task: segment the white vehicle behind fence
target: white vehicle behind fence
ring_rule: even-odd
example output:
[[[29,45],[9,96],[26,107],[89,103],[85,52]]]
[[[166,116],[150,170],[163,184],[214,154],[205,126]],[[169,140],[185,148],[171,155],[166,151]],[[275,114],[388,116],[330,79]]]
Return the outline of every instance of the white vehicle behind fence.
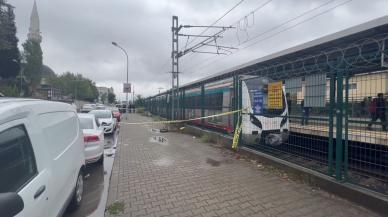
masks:
[[[270,82],[267,78],[259,77],[250,77],[242,80],[242,108],[248,109],[242,114],[242,139],[251,144],[280,145],[288,140],[289,132],[289,125],[287,101],[285,95],[284,86],[280,83],[278,83],[278,90],[273,90],[273,95],[269,97],[269,93],[268,89]],[[272,104],[276,105],[274,109],[269,106],[268,100],[272,100]]]
[[[85,153],[86,163],[95,163],[93,162],[103,163],[104,157],[104,131],[102,127],[101,128],[94,114],[84,114],[80,113],[82,114],[78,114],[79,119],[81,128],[83,131],[85,149]]]
[[[30,217],[61,216],[69,205],[74,209],[80,205],[83,193],[83,182],[85,158],[83,148],[83,136],[75,109],[69,104],[39,100],[2,98],[0,102],[0,216]]]

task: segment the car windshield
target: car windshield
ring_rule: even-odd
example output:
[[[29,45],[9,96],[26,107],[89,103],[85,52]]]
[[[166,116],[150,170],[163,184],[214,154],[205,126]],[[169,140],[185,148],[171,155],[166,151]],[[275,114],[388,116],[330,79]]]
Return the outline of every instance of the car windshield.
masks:
[[[81,117],[79,118],[80,122],[81,129],[92,129],[94,128],[93,123],[93,119],[89,118]]]
[[[92,110],[94,111],[90,111],[89,113],[93,114],[97,117],[96,118],[100,119],[101,118],[111,118],[111,112],[106,110]]]

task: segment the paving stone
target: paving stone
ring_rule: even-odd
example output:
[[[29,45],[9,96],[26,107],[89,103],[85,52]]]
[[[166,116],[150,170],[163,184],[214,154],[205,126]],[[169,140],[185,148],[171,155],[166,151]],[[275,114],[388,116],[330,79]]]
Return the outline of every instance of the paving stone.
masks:
[[[267,216],[291,217],[296,216],[343,216],[348,217],[364,216],[379,216],[374,213],[330,194],[317,190],[312,192],[311,187],[304,184],[285,180],[270,172],[252,167],[250,163],[243,160],[236,160],[231,151],[214,147],[188,135],[170,132],[164,134],[151,132],[151,128],[157,128],[161,126],[151,124],[147,126],[131,125],[121,125],[120,130],[119,140],[112,173],[107,204],[111,204],[116,201],[122,201],[126,204],[123,216],[203,216]],[[127,120],[133,122],[152,121],[147,117],[131,114]],[[153,136],[162,136],[168,139],[168,143],[164,144],[154,143],[149,139]],[[221,162],[216,165],[208,162]],[[122,144],[131,144],[126,146]]]

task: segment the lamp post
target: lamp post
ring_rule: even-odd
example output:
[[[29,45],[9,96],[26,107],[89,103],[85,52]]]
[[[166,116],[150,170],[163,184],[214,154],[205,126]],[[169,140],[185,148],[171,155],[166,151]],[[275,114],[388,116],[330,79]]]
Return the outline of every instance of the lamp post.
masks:
[[[126,76],[126,82],[128,85],[128,74],[129,60],[128,55],[125,49],[119,45],[115,42],[112,42],[112,46],[113,45],[117,47],[123,51],[126,56],[127,60]],[[128,91],[126,94],[126,100],[127,104],[126,109],[126,111],[129,103],[128,98]]]

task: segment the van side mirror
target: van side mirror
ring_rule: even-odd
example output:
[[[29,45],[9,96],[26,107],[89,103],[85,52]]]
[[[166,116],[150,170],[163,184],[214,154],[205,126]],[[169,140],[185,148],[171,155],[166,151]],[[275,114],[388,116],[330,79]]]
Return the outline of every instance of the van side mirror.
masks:
[[[2,215],[0,216],[7,217],[12,217],[16,215],[24,209],[24,203],[22,199],[18,194],[14,192],[9,192],[11,193],[0,193],[0,212]]]

